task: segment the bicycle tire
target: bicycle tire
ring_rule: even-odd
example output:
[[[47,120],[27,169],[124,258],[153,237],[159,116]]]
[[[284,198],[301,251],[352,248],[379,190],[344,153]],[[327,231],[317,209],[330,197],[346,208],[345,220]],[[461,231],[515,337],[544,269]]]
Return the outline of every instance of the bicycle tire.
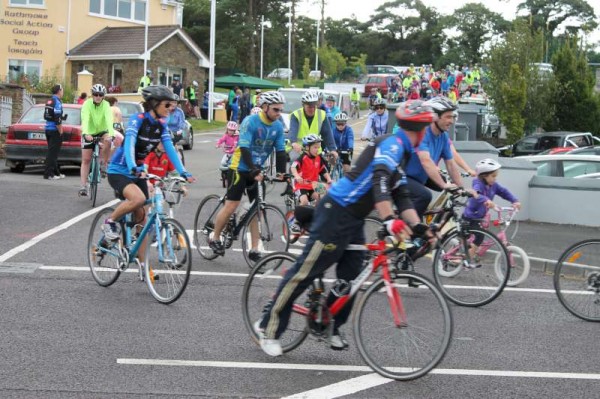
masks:
[[[121,272],[119,254],[123,249],[118,247],[119,243],[107,242],[103,240],[104,235],[100,228],[104,221],[114,210],[114,208],[106,208],[97,213],[92,223],[88,237],[87,251],[88,265],[94,279],[100,286],[107,287],[116,282],[119,277]]]
[[[218,211],[222,206],[219,196],[212,194],[204,198],[199,205],[195,215],[194,224],[194,244],[198,252],[204,259],[211,260],[215,259],[218,255],[211,250],[208,245],[208,239],[214,228],[214,220]]]
[[[89,177],[90,193],[90,199],[92,203],[92,208],[94,208],[96,204],[98,184],[100,177],[100,167],[97,158],[92,157],[92,161],[90,170],[91,170]]]
[[[278,207],[266,203],[262,208],[256,208],[251,213],[242,228],[240,236],[243,255],[246,262],[250,268],[254,267],[255,262],[249,258],[249,253],[251,248],[251,244],[249,245],[250,236],[249,231],[249,225],[257,216],[260,209],[262,216],[258,218],[259,222],[259,232],[260,236],[259,245],[259,250],[261,254],[275,252],[287,252],[290,243],[289,236],[289,230],[285,216]]]
[[[450,345],[453,326],[453,318],[447,301],[436,285],[424,276],[411,272],[398,272],[393,280],[392,287],[388,287],[386,281],[381,278],[375,281],[360,299],[356,305],[352,322],[356,345],[363,360],[376,372],[384,377],[402,381],[410,380],[422,377],[442,361]],[[399,303],[405,314],[407,324],[400,327],[395,322],[391,312],[389,295],[395,289],[400,296]],[[409,283],[418,283],[418,288],[410,287]],[[398,334],[395,338],[388,334]]]
[[[190,243],[184,227],[176,219],[165,219],[160,222],[159,232],[157,233],[155,228],[151,229],[146,247],[145,265],[145,279],[151,295],[159,302],[165,304],[170,304],[179,299],[185,290],[189,281],[192,262],[192,256]],[[162,249],[162,259],[160,258],[159,245]]]
[[[478,228],[471,228],[462,231],[454,230],[447,233],[440,241],[439,246],[435,253],[433,263],[433,272],[434,280],[448,300],[460,306],[477,307],[490,303],[502,293],[510,277],[509,257],[506,248],[494,234],[484,229]],[[468,250],[475,234],[480,234],[484,236],[483,244],[489,247],[484,253],[479,255],[479,263],[469,259]],[[445,274],[441,273],[442,267],[451,268],[454,272]],[[499,266],[504,273],[499,279],[496,270]]]
[[[523,283],[527,278],[530,272],[530,261],[526,252],[521,247],[510,245],[505,248],[507,248],[511,265],[510,276],[506,286],[513,287]],[[502,272],[499,261],[495,265],[496,273],[498,278],[502,277]]]
[[[253,325],[261,318],[270,302],[286,272],[296,260],[296,256],[285,252],[273,253],[260,260],[251,271],[245,282],[242,293],[242,312],[244,324],[252,340],[259,345],[259,336]],[[287,329],[280,338],[283,352],[288,352],[299,346],[308,336],[306,316],[293,312]],[[304,299],[299,299],[295,302],[302,304]]]
[[[185,166],[185,157],[183,149],[178,149],[178,153],[179,153],[182,164],[183,165]]]
[[[589,239],[575,243],[565,250],[559,259],[555,267],[554,280],[554,287],[560,303],[573,315],[583,320],[594,322],[600,322],[600,266],[597,266],[600,259],[600,239]]]

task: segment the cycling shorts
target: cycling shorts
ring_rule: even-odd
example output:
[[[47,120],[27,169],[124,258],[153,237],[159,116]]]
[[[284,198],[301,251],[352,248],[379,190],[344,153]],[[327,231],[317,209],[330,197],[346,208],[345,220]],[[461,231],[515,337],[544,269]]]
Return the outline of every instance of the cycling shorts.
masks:
[[[81,139],[81,146],[83,150],[88,149],[93,150],[94,146],[94,145],[93,141],[87,142],[84,137],[85,135],[82,134]],[[106,139],[108,134],[109,133],[104,133],[102,136]],[[96,135],[91,135],[94,137],[96,137]]]
[[[349,152],[340,152],[340,158],[343,165],[351,165],[352,156],[352,152],[348,151]]]
[[[147,200],[149,196],[147,181],[143,179],[139,178],[133,178],[120,174],[113,173],[109,173],[107,177],[109,185],[113,188],[116,194],[119,199],[124,200],[123,192],[126,187],[131,184],[134,184],[139,187],[144,194]]]
[[[299,189],[295,191],[295,195],[299,198],[304,195],[306,195],[307,196],[309,201],[312,199],[312,196],[315,192],[315,190],[303,189]]]
[[[230,168],[228,177],[229,185],[226,195],[226,199],[232,201],[241,201],[244,192],[247,193],[249,201],[252,202],[257,196],[258,192],[256,179],[252,178],[249,172],[241,172]]]

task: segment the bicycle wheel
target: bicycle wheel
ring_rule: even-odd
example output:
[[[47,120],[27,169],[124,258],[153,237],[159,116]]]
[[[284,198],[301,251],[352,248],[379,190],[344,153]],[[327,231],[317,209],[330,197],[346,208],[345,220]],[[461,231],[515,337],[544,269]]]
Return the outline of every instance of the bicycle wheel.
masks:
[[[249,257],[249,253],[252,247],[251,242],[250,226],[254,223],[258,223],[258,231],[259,235],[258,250],[263,256],[272,252],[287,252],[289,245],[289,230],[286,219],[282,212],[276,206],[265,204],[262,209],[254,209],[241,230],[242,251],[245,259],[249,267],[253,267],[255,263]]]
[[[189,280],[191,269],[191,248],[189,240],[184,228],[179,222],[173,219],[165,219],[160,222],[160,227],[158,232],[153,227],[147,241],[145,263],[145,278],[150,292],[155,299],[164,304],[174,303],[184,292]]]
[[[530,262],[527,253],[520,247],[510,245],[506,247],[508,251],[511,268],[510,269],[510,276],[506,286],[516,286],[524,282],[528,277],[530,270]],[[497,278],[502,278],[502,272],[501,262],[495,263]],[[496,255],[500,258],[500,253]]]
[[[509,278],[510,273],[508,252],[505,247],[497,237],[487,230],[476,228],[470,228],[461,232],[457,230],[451,231],[442,238],[433,260],[433,273],[435,281],[446,298],[458,305],[474,307],[485,305],[498,297],[502,292]],[[479,248],[477,256],[468,254],[475,236],[481,234],[483,237],[483,241]]]
[[[88,263],[93,277],[96,282],[103,287],[107,287],[116,282],[120,274],[121,256],[125,250],[121,246],[121,241],[115,242],[107,242],[104,238],[104,233],[100,230],[105,220],[115,210],[112,208],[105,208],[98,213],[92,222],[88,238],[87,252],[88,256]]]
[[[214,221],[218,212],[222,208],[222,203],[220,199],[217,195],[212,194],[204,198],[197,209],[194,221],[194,244],[199,254],[204,258],[208,260],[215,259],[218,255],[213,252],[208,245],[209,234],[213,232],[214,228]]]
[[[100,166],[97,158],[92,157],[90,168],[90,174],[88,178],[90,187],[90,199],[92,203],[92,208],[94,208],[96,203],[97,195],[98,184],[100,177]]]
[[[418,378],[426,374],[442,360],[450,344],[453,325],[450,309],[444,297],[436,285],[423,276],[410,272],[399,272],[389,288],[383,279],[376,280],[360,299],[355,307],[352,324],[357,347],[363,360],[380,375],[397,380],[409,380]],[[399,311],[392,310],[391,303],[399,304]],[[402,322],[399,326],[393,314],[397,314]],[[418,284],[418,288],[410,287],[409,283]],[[390,298],[397,295],[396,301]]]
[[[561,255],[555,268],[554,281],[554,286],[559,300],[566,309],[574,315],[586,321],[600,322],[600,239],[591,239],[582,241],[572,245]]]
[[[383,225],[382,221],[378,218],[373,216],[367,216],[364,220],[364,228],[366,243],[374,243],[378,241],[378,233]]]
[[[250,273],[245,282],[242,294],[242,311],[245,326],[253,341],[258,344],[259,338],[254,328],[254,324],[261,319],[265,311],[271,304],[271,300],[284,276],[297,259],[294,255],[287,253],[272,253],[259,261]],[[291,315],[288,327],[280,338],[283,352],[287,352],[293,350],[303,342],[308,333],[306,329],[306,316],[299,313],[300,306]],[[306,298],[301,296],[295,303],[302,305]]]

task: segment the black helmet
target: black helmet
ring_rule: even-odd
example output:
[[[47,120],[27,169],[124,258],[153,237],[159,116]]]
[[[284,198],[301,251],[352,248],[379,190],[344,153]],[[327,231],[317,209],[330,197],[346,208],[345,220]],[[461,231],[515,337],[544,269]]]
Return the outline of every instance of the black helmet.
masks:
[[[175,95],[168,87],[160,85],[154,85],[143,88],[142,94],[144,101],[156,100],[159,101],[178,101]]]

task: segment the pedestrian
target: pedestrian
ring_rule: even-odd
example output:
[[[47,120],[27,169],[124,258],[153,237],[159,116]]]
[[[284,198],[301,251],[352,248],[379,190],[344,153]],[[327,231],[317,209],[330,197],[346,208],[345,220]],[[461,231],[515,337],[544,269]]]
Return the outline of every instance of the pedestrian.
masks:
[[[44,179],[53,180],[57,180],[66,177],[60,171],[57,160],[62,143],[62,136],[63,130],[62,123],[63,119],[66,119],[66,115],[63,115],[62,99],[64,91],[62,85],[58,84],[52,87],[52,98],[46,102],[44,113],[44,119],[46,120],[45,129],[45,133],[48,146],[48,150],[45,163]]]
[[[141,94],[143,89],[146,87],[150,86],[152,83],[152,70],[148,69],[146,71],[146,75],[142,76],[139,83],[138,88],[138,93]]]
[[[172,92],[181,98],[185,97],[184,96],[183,90],[183,86],[181,83],[179,76],[174,76],[173,79],[171,86]]]
[[[226,117],[228,121],[233,120],[231,119],[232,115],[232,107],[234,99],[236,95],[236,93],[239,88],[236,86],[230,90],[228,94],[228,99],[226,105]]]
[[[198,82],[194,80],[191,86],[189,86],[186,90],[186,96],[192,108],[194,117],[197,119],[201,118],[200,117],[200,111],[199,109],[197,96],[198,94],[198,86],[199,88]]]
[[[79,96],[77,100],[77,104],[82,105],[85,101],[87,98],[87,94],[86,92],[82,92],[80,96]]]

